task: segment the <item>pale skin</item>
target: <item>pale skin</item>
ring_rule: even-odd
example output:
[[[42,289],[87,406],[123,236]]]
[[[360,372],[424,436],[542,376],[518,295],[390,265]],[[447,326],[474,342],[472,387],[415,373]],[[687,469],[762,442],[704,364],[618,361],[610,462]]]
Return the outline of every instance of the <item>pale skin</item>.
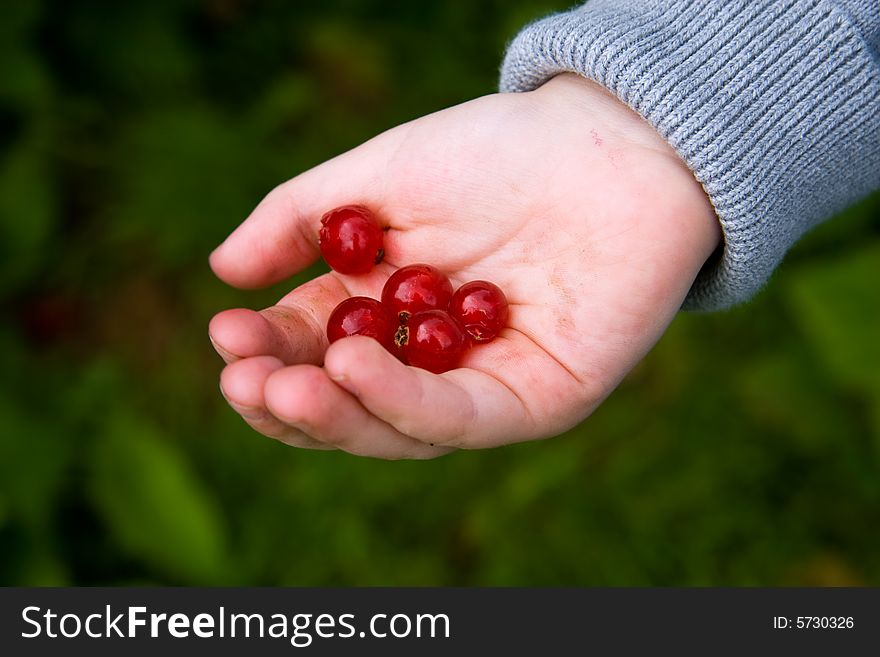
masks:
[[[270,285],[303,269],[319,257],[317,237],[321,214],[335,207],[356,202],[372,209],[387,227],[385,260],[368,275],[344,276],[331,271],[293,290],[274,306],[258,312],[242,309],[225,310],[214,317],[209,328],[212,343],[227,364],[221,375],[221,390],[229,403],[256,431],[296,447],[338,450],[385,459],[437,457],[456,449],[484,448],[555,436],[587,418],[659,339],[678,310],[697,273],[719,244],[722,232],[707,195],[683,162],[650,125],[595,83],[564,73],[530,93],[489,95],[391,129],[364,144],[276,187],[210,257],[212,270],[228,284],[248,288]],[[368,337],[345,338],[328,347],[324,329],[330,312],[342,299],[356,294],[379,298],[384,281],[399,266],[423,262],[439,267],[456,286],[473,279],[492,280],[506,292],[511,306],[509,325],[495,341],[470,350],[460,368],[438,375],[403,365]]]

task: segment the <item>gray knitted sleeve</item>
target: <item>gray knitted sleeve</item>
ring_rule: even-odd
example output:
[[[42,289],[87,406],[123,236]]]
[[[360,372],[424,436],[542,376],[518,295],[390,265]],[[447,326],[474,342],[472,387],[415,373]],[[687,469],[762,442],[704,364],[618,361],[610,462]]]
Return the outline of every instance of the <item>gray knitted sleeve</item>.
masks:
[[[510,45],[502,68],[501,91],[530,91],[561,71],[577,72],[602,84],[651,123],[687,163],[713,202],[724,232],[724,249],[703,268],[685,301],[684,308],[708,310],[724,308],[749,298],[762,286],[792,244],[811,227],[880,186],[880,0],[592,0],[579,8],[543,19],[525,28]]]

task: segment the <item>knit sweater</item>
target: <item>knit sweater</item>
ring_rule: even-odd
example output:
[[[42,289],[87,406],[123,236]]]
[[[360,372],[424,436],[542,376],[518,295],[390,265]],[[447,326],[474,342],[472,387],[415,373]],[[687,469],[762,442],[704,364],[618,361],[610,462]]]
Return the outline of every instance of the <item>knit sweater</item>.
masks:
[[[724,240],[718,254],[706,263],[686,298],[684,308],[707,310],[725,308],[749,298],[763,285],[786,252],[802,233],[880,186],[880,0],[592,0],[582,6],[528,25],[508,47],[501,75],[501,91],[531,91],[559,72],[572,71],[599,82],[642,116],[674,147],[708,194],[722,226]]]

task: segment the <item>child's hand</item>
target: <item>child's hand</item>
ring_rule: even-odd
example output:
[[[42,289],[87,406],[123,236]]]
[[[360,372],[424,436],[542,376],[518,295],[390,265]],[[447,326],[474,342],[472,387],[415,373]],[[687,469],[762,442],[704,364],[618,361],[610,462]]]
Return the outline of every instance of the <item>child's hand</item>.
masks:
[[[337,206],[356,202],[370,207],[391,230],[385,234],[386,260],[366,276],[349,277],[330,272],[292,291],[275,306],[258,313],[240,309],[221,312],[210,323],[211,340],[227,364],[220,385],[230,403],[256,430],[295,446],[339,448],[357,454],[388,458],[428,458],[459,448],[481,448],[557,435],[586,417],[652,347],[676,313],[698,270],[719,243],[720,229],[707,196],[677,155],[649,125],[593,82],[562,74],[532,93],[487,96],[404,124],[276,188],[211,257],[212,268],[225,282],[242,287],[266,286],[300,271],[318,257],[317,236],[321,214]],[[419,262],[433,264],[448,274],[454,286],[475,278],[493,281],[505,291],[511,304],[509,326],[495,341],[470,350],[461,368],[439,375],[403,365],[370,338],[350,337],[327,347],[324,324],[335,305],[350,294],[379,297],[383,283],[396,267]]]

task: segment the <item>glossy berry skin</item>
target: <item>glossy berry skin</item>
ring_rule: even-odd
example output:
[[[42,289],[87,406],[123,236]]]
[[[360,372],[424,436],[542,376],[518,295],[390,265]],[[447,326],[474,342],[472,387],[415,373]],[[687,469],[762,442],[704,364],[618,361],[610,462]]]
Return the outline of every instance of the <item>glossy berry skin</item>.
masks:
[[[400,323],[405,324],[411,316],[418,312],[437,309],[446,310],[452,297],[453,289],[447,277],[435,267],[425,264],[414,264],[400,268],[391,275],[384,286],[381,297],[384,305],[397,316]]]
[[[319,235],[319,248],[324,259],[333,270],[343,274],[360,274],[367,273],[384,257],[383,240],[384,234],[382,228],[369,210],[361,206],[351,205],[337,208],[328,212],[322,217]]]
[[[457,367],[470,345],[467,334],[456,320],[443,310],[429,310],[412,314],[407,323],[398,329],[395,342],[400,347],[405,363],[439,374]]]
[[[509,317],[509,306],[505,295],[497,285],[487,281],[478,280],[464,284],[455,292],[450,303],[449,310],[450,314],[458,320],[475,342],[487,342],[495,338],[506,325]]]
[[[377,300],[366,297],[357,296],[345,299],[334,310],[329,317],[327,327],[327,336],[330,344],[344,337],[355,335],[361,335],[370,337],[378,341],[392,354],[397,354],[397,349],[394,339],[398,324],[393,315]]]

